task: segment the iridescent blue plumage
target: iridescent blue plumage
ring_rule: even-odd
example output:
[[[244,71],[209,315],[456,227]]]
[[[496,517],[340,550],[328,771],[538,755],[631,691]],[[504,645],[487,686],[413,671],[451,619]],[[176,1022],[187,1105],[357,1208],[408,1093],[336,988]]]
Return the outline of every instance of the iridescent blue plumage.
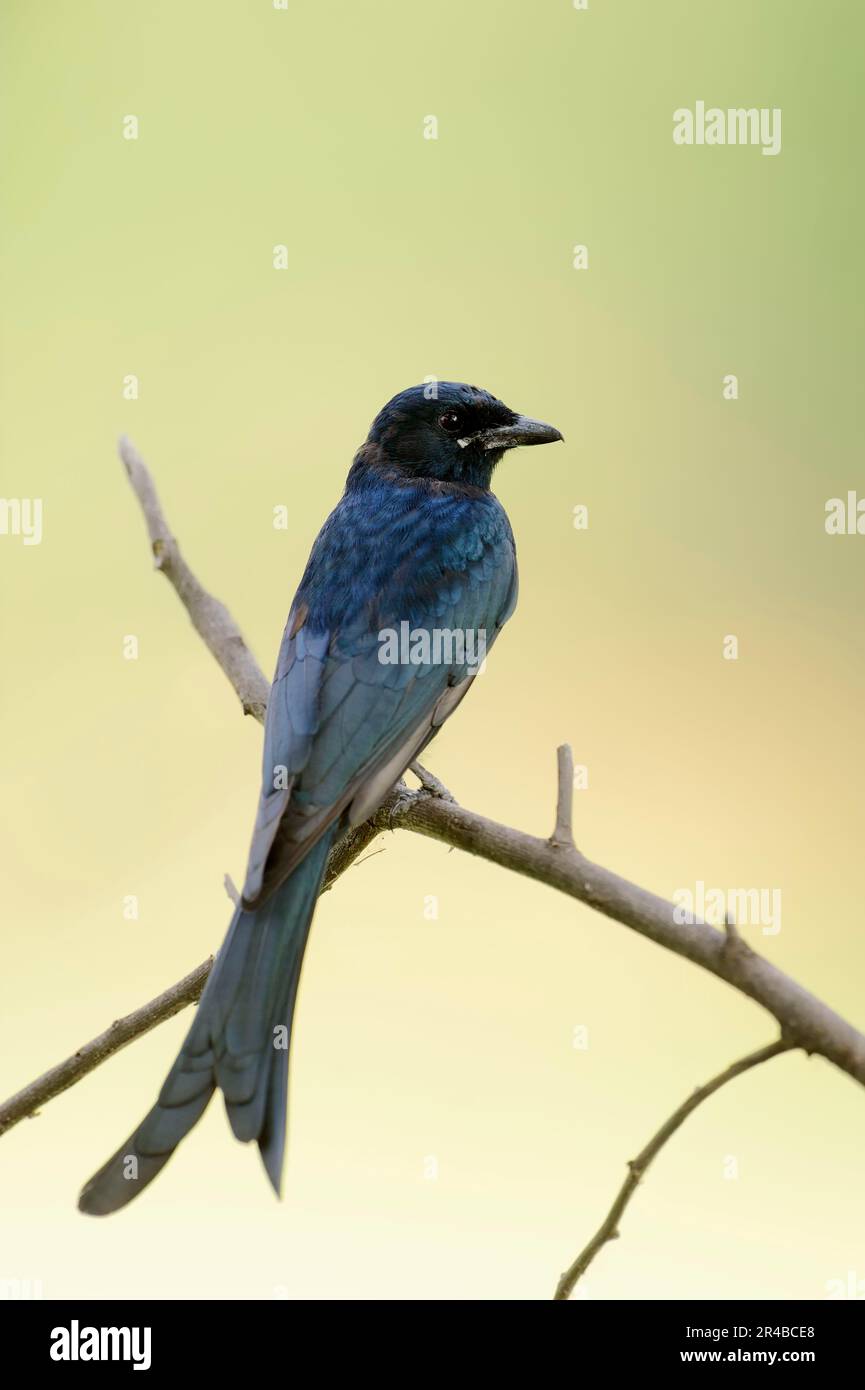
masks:
[[[516,603],[517,575],[513,537],[505,511],[489,489],[493,468],[507,448],[561,438],[551,427],[518,415],[484,391],[450,382],[401,392],[378,416],[350,471],[344,494],[316,541],[285,626],[267,713],[261,793],[242,899],[201,1001],[195,1021],[155,1105],[129,1140],[84,1188],[80,1201],[82,1210],[101,1215],[123,1206],[157,1174],[219,1086],[236,1137],[258,1142],[271,1182],[279,1190],[284,1148],[288,1052],[294,1003],[310,921],[331,845],[346,829],[366,819],[460,701],[476,674],[478,652],[489,650]]]

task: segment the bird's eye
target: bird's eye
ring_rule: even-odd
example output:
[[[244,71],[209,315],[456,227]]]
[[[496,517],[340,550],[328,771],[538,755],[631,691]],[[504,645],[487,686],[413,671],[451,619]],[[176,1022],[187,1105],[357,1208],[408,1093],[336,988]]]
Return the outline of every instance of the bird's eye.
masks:
[[[441,426],[448,432],[455,433],[460,429],[461,421],[459,414],[455,411],[448,411],[443,414],[440,419]]]

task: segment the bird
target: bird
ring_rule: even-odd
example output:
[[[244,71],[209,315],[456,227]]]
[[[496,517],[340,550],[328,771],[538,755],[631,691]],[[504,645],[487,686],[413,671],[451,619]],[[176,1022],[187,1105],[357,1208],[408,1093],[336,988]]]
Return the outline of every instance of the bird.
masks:
[[[486,390],[458,382],[429,381],[397,393],[378,413],[351,464],[342,496],[315,540],[281,640],[266,716],[261,788],[243,890],[184,1042],[154,1105],[130,1137],[80,1191],[79,1209],[90,1215],[106,1215],[125,1206],[157,1176],[219,1088],[235,1138],[257,1143],[270,1184],[280,1196],[285,1149],[290,1041],[303,956],[330,850],[344,833],[368,819],[458,706],[478,674],[478,642],[403,643],[396,660],[382,634],[473,634],[486,654],[517,605],[518,579],[514,537],[505,509],[490,488],[494,470],[506,450],[563,440],[557,428],[514,411]]]

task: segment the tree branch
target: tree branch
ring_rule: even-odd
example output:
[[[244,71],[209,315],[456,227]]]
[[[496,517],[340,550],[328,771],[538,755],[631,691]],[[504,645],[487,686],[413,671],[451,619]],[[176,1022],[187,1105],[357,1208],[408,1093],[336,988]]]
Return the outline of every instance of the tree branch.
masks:
[[[830,1008],[753,949],[738,934],[731,940],[726,933],[704,923],[678,923],[675,905],[588,859],[577,850],[565,851],[547,841],[507,827],[460,806],[404,789],[399,795],[392,793],[383,806],[389,823],[381,828],[406,829],[428,836],[539,881],[574,898],[717,976],[761,1005],[776,1019],[785,1035],[808,1053],[820,1054],[865,1086],[865,1037]]]
[[[665,1122],[635,1159],[628,1162],[628,1174],[603,1222],[594,1235],[560,1279],[554,1295],[554,1301],[567,1301],[575,1286],[605,1244],[618,1238],[621,1219],[647,1169],[666,1143],[700,1104],[729,1082],[762,1063],[790,1050],[792,1045],[782,1037],[773,1043],[743,1057],[695,1091]]]
[[[204,589],[183,558],[163,513],[152,476],[135,448],[125,435],[118,442],[118,451],[133,490],[139,502],[146,523],[155,565],[170,581],[187,611],[195,628],[228,678],[239,698],[244,712],[263,722],[270,686],[227,608]]]
[[[38,1108],[66,1090],[124,1047],[199,999],[213,962],[212,956],[166,991],[123,1018],[112,1023],[109,1028],[14,1095],[0,1107],[0,1136],[21,1120],[38,1114]]]
[[[569,750],[560,750],[556,829],[551,840],[537,838],[494,822],[462,807],[439,790],[442,785],[425,773],[426,784],[414,792],[400,782],[371,819],[350,833],[332,850],[322,890],[326,891],[380,832],[399,828],[422,834],[534,879],[572,897],[717,976],[761,1005],[776,1019],[788,1044],[823,1056],[860,1083],[865,1085],[865,1036],[816,997],[750,948],[735,929],[722,932],[701,922],[678,923],[674,905],[585,858],[570,842],[570,809],[563,810],[565,796],[570,797]],[[162,513],[150,474],[131,443],[122,439],[119,451],[146,518],[157,565],[169,577],[197,629],[238,693],[245,711],[263,721],[268,695],[267,682],[228,611],[203,589],[182,558]],[[120,1022],[0,1107],[0,1134],[126,1044],[199,996],[187,983],[207,973],[206,964],[164,994]]]

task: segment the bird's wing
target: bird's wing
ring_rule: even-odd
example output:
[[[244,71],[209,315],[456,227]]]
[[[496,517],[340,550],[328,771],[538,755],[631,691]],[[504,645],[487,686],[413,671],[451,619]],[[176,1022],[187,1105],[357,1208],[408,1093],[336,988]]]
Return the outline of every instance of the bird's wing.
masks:
[[[312,635],[306,631],[303,601],[298,599],[286,627],[267,713],[262,789],[243,894],[250,907],[266,899],[292,871],[331,824],[345,814],[347,824],[357,824],[367,817],[464,696],[478,668],[467,660],[430,660],[393,664],[382,662],[381,631],[400,631],[399,575],[395,574],[392,595],[379,595],[373,612],[365,611],[340,630]],[[411,631],[484,632],[487,651],[515,603],[516,568],[510,532],[471,547],[471,556],[455,567],[453,553],[423,595],[423,612],[413,605]]]

